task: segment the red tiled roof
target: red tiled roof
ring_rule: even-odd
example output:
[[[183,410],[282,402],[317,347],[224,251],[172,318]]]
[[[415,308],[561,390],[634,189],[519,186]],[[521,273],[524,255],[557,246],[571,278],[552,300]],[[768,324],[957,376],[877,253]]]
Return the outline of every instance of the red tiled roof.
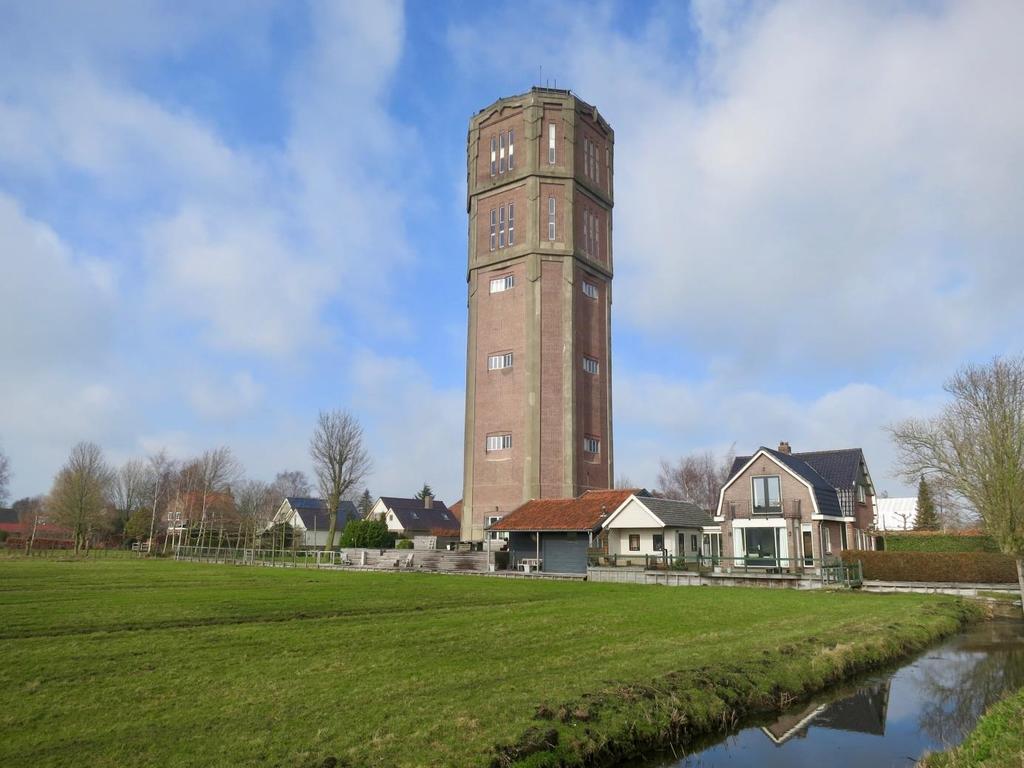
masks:
[[[450,513],[459,521],[461,522],[462,516],[463,500],[459,499],[458,501],[452,504],[449,508]]]
[[[616,489],[610,490],[588,491],[576,499],[539,499],[528,501],[492,525],[487,529],[494,531],[589,531],[599,528],[602,521],[633,493],[639,493],[641,489]]]

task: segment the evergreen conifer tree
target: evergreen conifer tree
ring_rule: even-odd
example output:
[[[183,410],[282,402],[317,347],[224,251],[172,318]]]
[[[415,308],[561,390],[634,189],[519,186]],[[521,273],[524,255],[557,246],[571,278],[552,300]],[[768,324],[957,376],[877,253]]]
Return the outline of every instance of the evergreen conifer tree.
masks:
[[[919,483],[917,505],[917,514],[914,529],[921,531],[937,531],[940,527],[939,519],[935,507],[935,503],[928,485],[924,477],[922,476]]]

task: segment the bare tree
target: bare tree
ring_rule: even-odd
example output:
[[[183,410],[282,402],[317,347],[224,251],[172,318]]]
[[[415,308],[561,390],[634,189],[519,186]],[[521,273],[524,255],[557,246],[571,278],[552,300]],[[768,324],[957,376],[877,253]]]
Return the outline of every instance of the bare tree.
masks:
[[[681,457],[675,464],[661,459],[657,481],[661,492],[665,497],[689,501],[709,511],[717,507],[721,489],[727,481],[735,456],[735,448],[731,448],[719,458],[710,450]]]
[[[223,514],[226,510],[225,496],[230,493],[231,486],[241,475],[241,467],[228,447],[223,446],[218,448],[204,452],[199,461],[200,474],[199,478],[200,486],[196,491],[200,507],[199,532],[199,543],[202,544],[204,534],[208,533],[211,539],[216,528],[223,539],[225,519]]]
[[[151,507],[151,513],[148,542],[149,549],[151,553],[154,538],[157,528],[157,520],[163,519],[171,494],[171,489],[176,479],[176,462],[168,457],[165,450],[161,450],[147,458],[146,473],[147,496]]]
[[[636,487],[628,476],[621,473],[616,479],[614,485],[615,489],[632,489]]]
[[[0,505],[6,503],[9,493],[10,471],[10,463],[8,457],[0,449]]]
[[[255,544],[260,534],[267,526],[272,518],[277,499],[277,493],[272,486],[260,481],[250,479],[242,482],[238,485],[235,498],[239,519],[238,538],[241,546],[255,548]]]
[[[279,502],[287,497],[308,497],[312,490],[312,486],[306,474],[299,470],[278,472],[270,488]]]
[[[68,461],[58,473],[47,503],[48,510],[53,521],[71,530],[74,538],[74,552],[78,554],[96,529],[103,523],[114,473],[104,460],[102,450],[95,443],[81,442],[72,449]]]
[[[336,512],[342,499],[359,485],[370,471],[372,463],[363,443],[363,431],[357,419],[348,411],[334,410],[326,412],[321,411],[310,443],[310,452],[321,495],[327,506],[330,522],[326,543],[324,547],[325,551],[333,548],[336,525]]]
[[[40,496],[19,499],[11,506],[18,516],[18,520],[25,537],[25,554],[29,554],[34,544],[39,525],[43,523],[44,499]]]
[[[125,523],[145,502],[148,495],[146,471],[146,465],[141,459],[133,458],[127,461],[116,471],[111,488],[113,502],[121,522]]]
[[[963,499],[980,514],[988,531],[1002,551],[1015,557],[1021,594],[1024,598],[1024,357],[996,359],[986,365],[970,365],[963,368],[945,383],[944,388],[953,399],[934,418],[906,420],[890,429],[898,450],[901,475],[912,480],[929,471],[941,479],[949,490]]]

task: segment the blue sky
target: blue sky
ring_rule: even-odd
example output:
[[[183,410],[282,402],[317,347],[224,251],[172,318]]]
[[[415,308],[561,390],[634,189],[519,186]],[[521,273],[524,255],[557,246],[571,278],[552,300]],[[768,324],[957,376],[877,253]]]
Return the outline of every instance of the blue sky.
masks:
[[[863,446],[878,487],[900,494],[885,424],[929,412],[942,400],[941,380],[963,362],[1020,353],[1024,301],[1024,104],[1017,95],[1023,67],[1024,6],[1018,3],[664,2],[526,2],[507,14],[482,14],[477,3],[97,2],[0,4],[0,340],[0,446],[12,459],[14,497],[43,492],[74,442],[94,439],[115,462],[164,447],[181,458],[224,443],[234,450],[251,476],[270,480],[279,469],[309,469],[306,446],[317,409],[346,406],[362,419],[375,462],[370,491],[404,495],[428,480],[447,501],[461,495],[465,322],[465,134],[469,115],[497,98],[555,79],[598,107],[616,130],[614,401],[617,473],[653,488],[659,458],[790,441],[796,450]]]

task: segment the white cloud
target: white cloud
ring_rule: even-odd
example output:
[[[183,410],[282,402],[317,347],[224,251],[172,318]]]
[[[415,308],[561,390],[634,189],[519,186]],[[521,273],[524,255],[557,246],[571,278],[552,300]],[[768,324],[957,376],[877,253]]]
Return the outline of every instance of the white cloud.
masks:
[[[364,428],[375,466],[369,484],[373,495],[411,496],[427,481],[440,498],[450,504],[462,497],[464,394],[462,390],[443,390],[434,386],[427,371],[415,360],[380,356],[366,352],[357,357],[352,372],[357,393],[354,402],[358,413],[364,420]]]

